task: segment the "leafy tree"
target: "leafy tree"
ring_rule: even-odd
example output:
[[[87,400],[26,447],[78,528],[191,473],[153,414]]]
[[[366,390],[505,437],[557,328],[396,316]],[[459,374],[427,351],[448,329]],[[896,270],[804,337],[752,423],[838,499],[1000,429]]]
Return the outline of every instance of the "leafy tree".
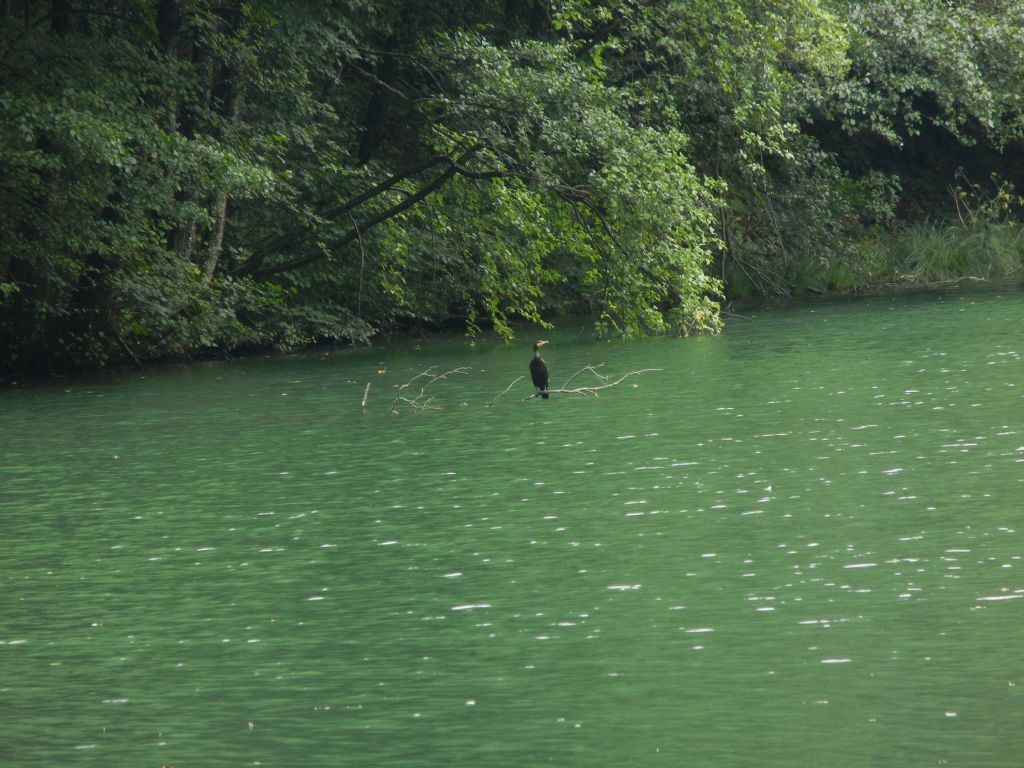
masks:
[[[20,25],[19,36],[6,45],[0,65],[0,177],[0,282],[4,299],[0,316],[3,357],[9,366],[59,368],[102,365],[116,349],[135,355],[134,345],[152,338],[159,340],[138,350],[142,354],[227,342],[241,331],[236,320],[218,311],[203,264],[211,255],[182,245],[182,231],[214,220],[201,202],[216,189],[238,196],[262,195],[274,180],[267,170],[219,140],[194,128],[211,87],[197,77],[198,70],[161,51],[152,27],[153,13],[143,3],[125,5],[121,16],[73,10],[64,2],[53,2],[48,28],[28,11],[21,19],[4,18],[5,31]],[[181,97],[198,95],[186,111]]]
[[[1019,86],[1024,80],[1024,62],[1018,53],[1024,48],[1024,2],[1004,0],[955,3],[878,0],[874,2],[836,2],[836,12],[842,16],[848,30],[850,68],[846,77],[828,83],[814,104],[811,129],[842,166],[858,174],[870,170],[900,177],[904,189],[900,215],[911,220],[952,214],[952,198],[947,192],[962,172],[975,181],[987,181],[993,171],[1019,187],[1024,180],[1024,107]]]
[[[947,188],[964,181],[987,196],[1024,185],[1024,122],[1021,98],[1024,2],[983,0],[957,4],[900,0],[628,0],[455,0],[442,4],[395,0],[217,0],[51,0],[44,4],[0,3],[0,367],[9,370],[57,370],[106,365],[107,361],[330,339],[365,340],[383,328],[460,319],[472,330],[486,323],[511,339],[518,319],[546,322],[561,312],[590,312],[603,333],[717,330],[720,293],[853,287],[878,277],[880,263],[860,241],[894,223],[959,211]]]

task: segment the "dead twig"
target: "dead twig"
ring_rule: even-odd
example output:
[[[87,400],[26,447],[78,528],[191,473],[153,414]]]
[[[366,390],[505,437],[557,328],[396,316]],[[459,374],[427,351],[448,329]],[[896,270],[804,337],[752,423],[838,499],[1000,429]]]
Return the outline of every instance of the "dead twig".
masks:
[[[404,404],[415,410],[427,410],[431,408],[431,403],[436,395],[427,396],[427,389],[437,381],[446,379],[450,375],[456,374],[465,375],[469,373],[469,367],[460,367],[446,371],[440,374],[433,374],[437,366],[433,366],[421,372],[399,387],[397,394],[390,407],[390,412],[394,414],[400,413],[397,409],[400,404]],[[402,394],[420,379],[428,379],[420,387],[418,394],[412,397]]]
[[[566,389],[571,382],[578,376],[588,371],[595,375],[599,380],[606,381],[608,377],[602,375],[597,369],[603,367],[604,363],[594,365],[588,365],[572,374],[561,386],[558,391]]]
[[[399,414],[402,407],[420,411],[438,408],[432,404],[436,395],[428,391],[432,385],[453,375],[467,375],[471,369],[467,367],[459,367],[440,373],[435,373],[436,365],[417,374],[404,384],[399,387],[389,409],[392,414]],[[598,397],[601,391],[617,386],[633,376],[645,373],[662,371],[661,367],[628,371],[616,378],[600,371],[604,364],[600,364],[588,364],[571,375],[558,388],[548,389],[548,393],[565,394]],[[518,376],[500,393],[484,406],[491,407],[526,376]],[[596,383],[572,386],[578,377],[589,373],[596,379]],[[369,392],[368,384],[362,401],[364,408]],[[523,400],[539,397],[541,393],[534,393]],[[413,393],[419,382],[418,392]]]
[[[598,397],[600,391],[616,386],[633,376],[650,372],[659,372],[664,369],[657,368],[641,369],[630,371],[614,379],[609,375],[602,374],[598,369],[605,365],[601,363],[595,365],[589,364],[572,374],[560,387],[548,390],[548,394],[571,394]],[[576,378],[585,373],[591,373],[599,383],[592,385],[569,387]],[[541,396],[539,391],[523,399],[527,400]],[[509,385],[509,390],[518,380]]]
[[[519,376],[508,385],[505,390],[498,395],[489,402],[485,407],[490,407],[501,397],[509,392],[514,385],[524,378],[524,376]]]

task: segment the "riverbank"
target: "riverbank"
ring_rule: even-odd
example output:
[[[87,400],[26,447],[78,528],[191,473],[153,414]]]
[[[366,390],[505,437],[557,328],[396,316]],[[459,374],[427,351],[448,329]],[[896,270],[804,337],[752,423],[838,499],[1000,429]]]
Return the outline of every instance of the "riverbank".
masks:
[[[278,358],[293,354],[316,353],[326,357],[355,350],[378,350],[381,357],[396,351],[403,353],[445,340],[446,347],[453,333],[466,332],[465,323],[455,322],[383,332],[370,343],[321,342],[285,348],[278,345],[252,345],[228,351],[220,349],[197,350],[194,354],[168,355],[137,362],[125,357],[102,367],[69,372],[32,375],[10,375],[0,378],[0,384],[7,387],[38,386],[113,374],[148,373],[185,365]],[[911,273],[898,274],[847,290],[808,291],[798,294],[749,297],[732,297],[722,302],[721,313],[727,335],[732,323],[750,320],[751,316],[767,309],[773,311],[789,306],[796,308],[807,302],[839,302],[885,296],[936,293],[989,293],[1005,291],[1015,292],[1024,289],[1024,275],[1019,269],[987,278],[971,275],[926,281]],[[594,338],[593,319],[579,316],[564,316],[554,319],[554,331],[543,331],[533,324],[522,323],[515,327],[517,336],[511,346],[526,345],[532,334],[569,335],[576,339]],[[468,347],[503,345],[500,336],[485,326],[477,336],[467,339]]]

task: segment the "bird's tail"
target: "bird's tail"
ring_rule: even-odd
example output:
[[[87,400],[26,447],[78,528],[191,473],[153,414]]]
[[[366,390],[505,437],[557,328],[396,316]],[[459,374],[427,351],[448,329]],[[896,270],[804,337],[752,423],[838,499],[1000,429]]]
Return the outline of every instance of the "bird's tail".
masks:
[[[549,397],[549,392],[546,387],[545,389],[541,390],[540,395],[542,399],[548,399]]]

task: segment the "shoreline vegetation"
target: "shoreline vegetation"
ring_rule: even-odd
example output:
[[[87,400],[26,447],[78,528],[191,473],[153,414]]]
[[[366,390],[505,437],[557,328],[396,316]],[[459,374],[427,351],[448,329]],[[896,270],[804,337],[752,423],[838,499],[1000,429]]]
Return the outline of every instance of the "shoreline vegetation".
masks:
[[[442,4],[403,0],[302,0],[285,4],[241,0],[48,0],[0,4],[0,380],[11,381],[120,366],[331,344],[364,344],[389,333],[457,325],[471,335],[489,328],[509,342],[523,325],[546,327],[560,316],[592,316],[598,335],[700,334],[721,331],[729,302],[748,298],[908,289],[1014,278],[1024,266],[1024,100],[1024,0],[972,0],[957,4],[882,0],[731,0],[712,3],[687,0],[455,0]]]
[[[29,387],[95,374],[157,371],[162,367],[210,362],[240,361],[299,353],[317,353],[330,354],[340,349],[370,348],[379,345],[386,351],[393,344],[417,343],[449,331],[465,332],[464,318],[452,318],[422,326],[390,329],[368,341],[356,343],[343,339],[327,339],[286,347],[272,344],[250,345],[229,350],[206,348],[187,353],[180,352],[141,360],[126,354],[119,358],[113,357],[102,367],[84,368],[63,372],[49,372],[20,374],[13,372],[0,376],[0,386]],[[927,281],[923,281],[911,273],[898,274],[890,278],[848,289],[823,291],[805,288],[800,294],[766,296],[761,294],[723,299],[719,309],[724,325],[723,334],[731,322],[753,320],[748,313],[751,304],[760,307],[767,301],[778,307],[790,302],[849,299],[920,294],[938,291],[966,289],[972,291],[1024,290],[1024,269],[1017,269],[1011,273],[981,277],[970,275]],[[567,321],[575,328],[581,323],[593,322],[589,318],[570,315],[552,319],[552,325],[556,329]],[[485,321],[473,332],[475,337],[494,329]],[[516,335],[512,341],[526,344],[524,336]],[[505,394],[507,390],[488,402],[488,406]],[[409,406],[411,410],[417,410],[418,404]],[[637,373],[627,371],[627,377]]]

